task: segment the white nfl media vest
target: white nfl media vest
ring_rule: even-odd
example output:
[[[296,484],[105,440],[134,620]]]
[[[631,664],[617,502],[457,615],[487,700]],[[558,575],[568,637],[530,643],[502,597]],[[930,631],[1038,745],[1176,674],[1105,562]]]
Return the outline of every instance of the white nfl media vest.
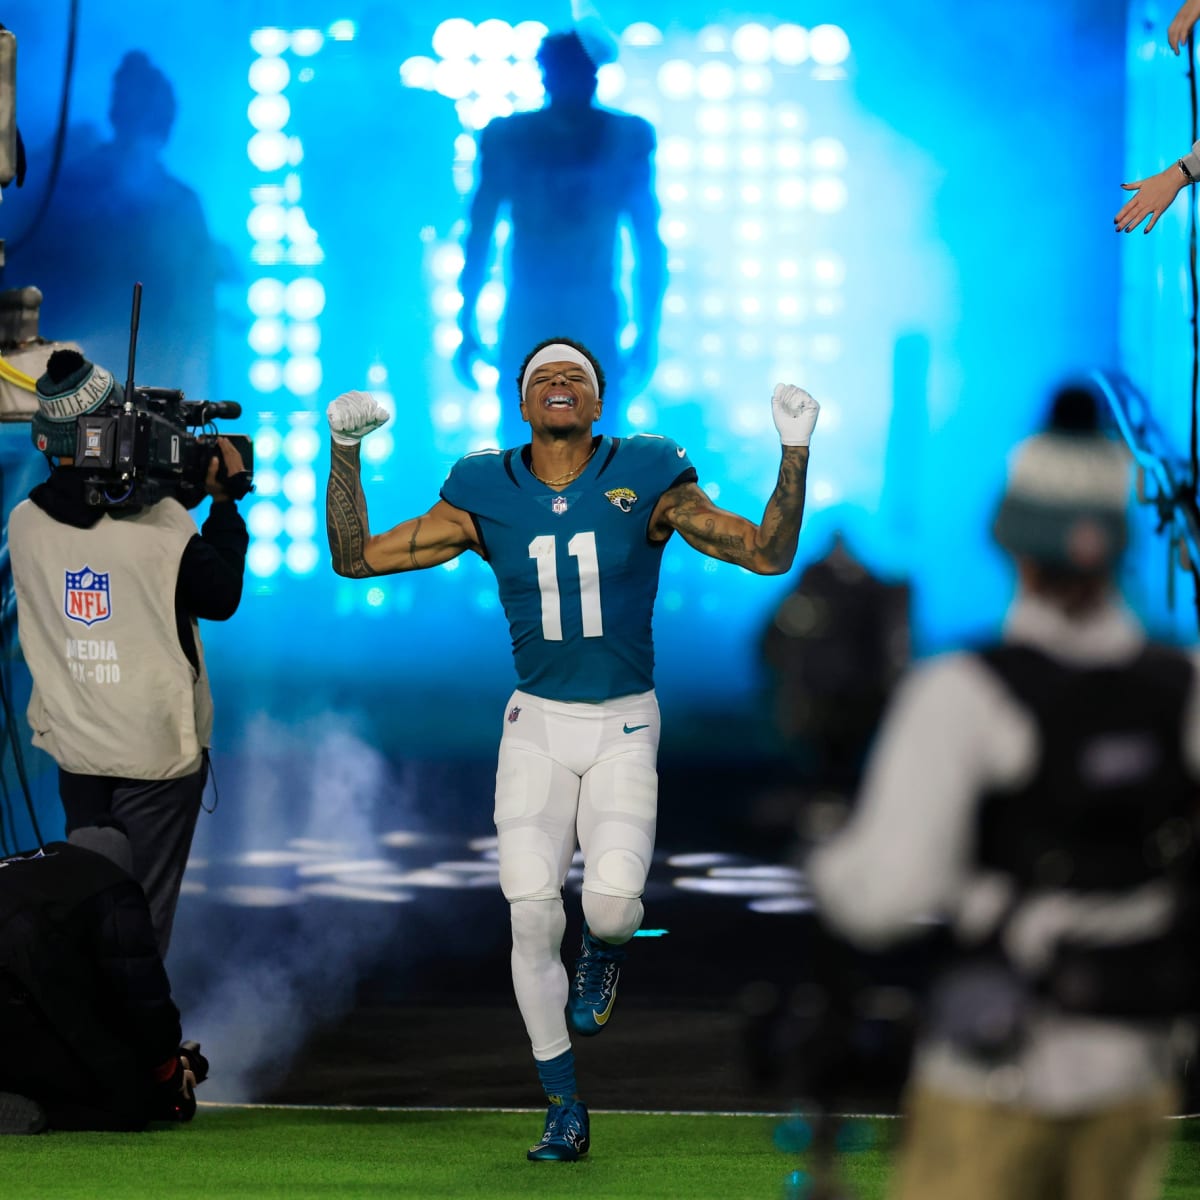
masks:
[[[166,498],[136,514],[117,520],[106,514],[89,530],[57,522],[28,499],[14,509],[9,521],[9,542],[18,607],[18,638],[34,682],[27,713],[35,745],[47,751],[63,769],[75,773],[146,779],[168,779],[196,771],[212,734],[212,702],[197,622],[191,621],[200,668],[197,673],[180,646],[175,617],[175,591],[183,548],[198,530],[191,516],[175,499]]]

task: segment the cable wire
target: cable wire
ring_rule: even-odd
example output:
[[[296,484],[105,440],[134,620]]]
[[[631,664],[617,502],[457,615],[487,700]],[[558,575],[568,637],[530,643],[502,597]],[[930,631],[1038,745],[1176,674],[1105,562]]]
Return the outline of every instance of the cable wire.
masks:
[[[36,391],[36,380],[25,372],[0,355],[0,378],[21,389],[32,393]]]
[[[33,237],[48,212],[63,160],[68,127],[70,106],[70,95],[74,72],[79,19],[80,0],[70,0],[64,67],[53,153],[45,189],[38,208],[30,222],[19,237],[9,240],[8,252],[18,250]]]

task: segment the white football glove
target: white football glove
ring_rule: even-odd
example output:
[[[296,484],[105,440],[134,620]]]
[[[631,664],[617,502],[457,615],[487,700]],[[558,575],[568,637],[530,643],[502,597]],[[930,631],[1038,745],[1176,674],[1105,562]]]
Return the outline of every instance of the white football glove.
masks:
[[[390,418],[388,411],[368,391],[350,391],[340,395],[327,406],[327,417],[332,437],[337,444],[350,446],[355,445],[367,434],[386,423]]]
[[[775,388],[772,397],[773,418],[783,446],[808,446],[818,417],[820,407],[818,401],[801,387],[780,383]]]

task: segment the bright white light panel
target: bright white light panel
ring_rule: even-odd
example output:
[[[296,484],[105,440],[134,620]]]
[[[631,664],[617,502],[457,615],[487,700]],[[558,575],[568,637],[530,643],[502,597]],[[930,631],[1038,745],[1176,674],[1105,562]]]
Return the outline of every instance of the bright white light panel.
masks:
[[[673,405],[701,404],[712,443],[761,445],[769,418],[760,393],[770,380],[839,361],[847,266],[837,248],[835,219],[847,203],[845,144],[822,130],[812,85],[844,78],[852,46],[837,25],[751,22],[682,33],[639,21],[621,32],[621,60],[600,70],[599,100],[650,119],[658,135],[656,171],[670,279],[660,336],[658,371],[650,391],[627,402],[625,426],[652,430]],[[317,437],[311,405],[321,386],[320,322],[324,307],[321,239],[303,214],[303,140],[289,129],[288,85],[307,71],[326,39],[352,40],[354,23],[340,20],[326,30],[264,28],[251,36],[248,157],[258,172],[247,220],[258,274],[248,289],[250,386],[295,413],[267,418],[256,442],[258,491],[251,511],[250,572],[265,581],[280,570],[307,575],[317,564],[311,437]],[[465,204],[474,186],[475,134],[492,119],[541,106],[545,96],[534,56],[546,25],[454,17],[432,28],[429,52],[398,64],[402,84],[438,93],[455,106],[463,130],[455,142],[454,179]],[[477,395],[456,384],[448,365],[459,343],[461,217],[429,249],[431,304],[437,318],[431,419],[439,447],[454,455],[495,444],[501,405],[494,368],[480,368]],[[505,297],[499,252],[477,310],[481,337],[494,342]],[[393,439],[380,433],[364,444],[364,457],[377,468],[391,458]],[[809,489],[819,504],[838,499],[833,481],[816,477]],[[388,403],[386,366],[375,363],[369,385]],[[627,289],[635,266],[627,238],[621,272]],[[387,592],[369,588],[364,604],[386,608]],[[759,469],[751,453],[729,455],[747,471]],[[479,604],[495,604],[486,581],[479,581]],[[502,221],[495,234],[498,252],[510,232]],[[637,335],[632,326],[622,333],[626,345]]]

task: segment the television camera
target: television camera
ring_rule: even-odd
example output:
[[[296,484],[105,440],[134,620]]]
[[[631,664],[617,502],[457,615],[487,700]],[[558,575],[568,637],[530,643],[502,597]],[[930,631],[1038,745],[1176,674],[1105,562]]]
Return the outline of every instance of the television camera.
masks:
[[[74,466],[85,471],[85,496],[87,503],[111,509],[149,505],[167,493],[190,509],[206,495],[206,477],[214,455],[218,460],[217,477],[236,500],[252,490],[253,448],[250,437],[236,434],[225,435],[236,446],[246,469],[231,479],[217,445],[216,420],[241,416],[241,405],[232,401],[188,401],[181,390],[161,387],[137,387],[133,382],[142,285],[134,284],[127,382],[122,396],[115,387],[106,404],[77,418]],[[198,434],[189,431],[198,426],[210,431]]]
[[[242,407],[235,402],[187,401],[180,390],[157,387],[130,388],[124,397],[115,396],[110,406],[77,417],[75,467],[85,469],[85,496],[89,504],[113,508],[151,503],[164,493],[173,494],[189,509],[203,497],[210,460],[219,453],[214,420],[240,416]],[[247,477],[252,471],[252,442],[248,436],[228,435],[247,466]],[[218,478],[243,496],[252,486],[249,477],[228,482],[223,459],[219,459]],[[198,426],[214,431],[198,434],[189,431]]]

